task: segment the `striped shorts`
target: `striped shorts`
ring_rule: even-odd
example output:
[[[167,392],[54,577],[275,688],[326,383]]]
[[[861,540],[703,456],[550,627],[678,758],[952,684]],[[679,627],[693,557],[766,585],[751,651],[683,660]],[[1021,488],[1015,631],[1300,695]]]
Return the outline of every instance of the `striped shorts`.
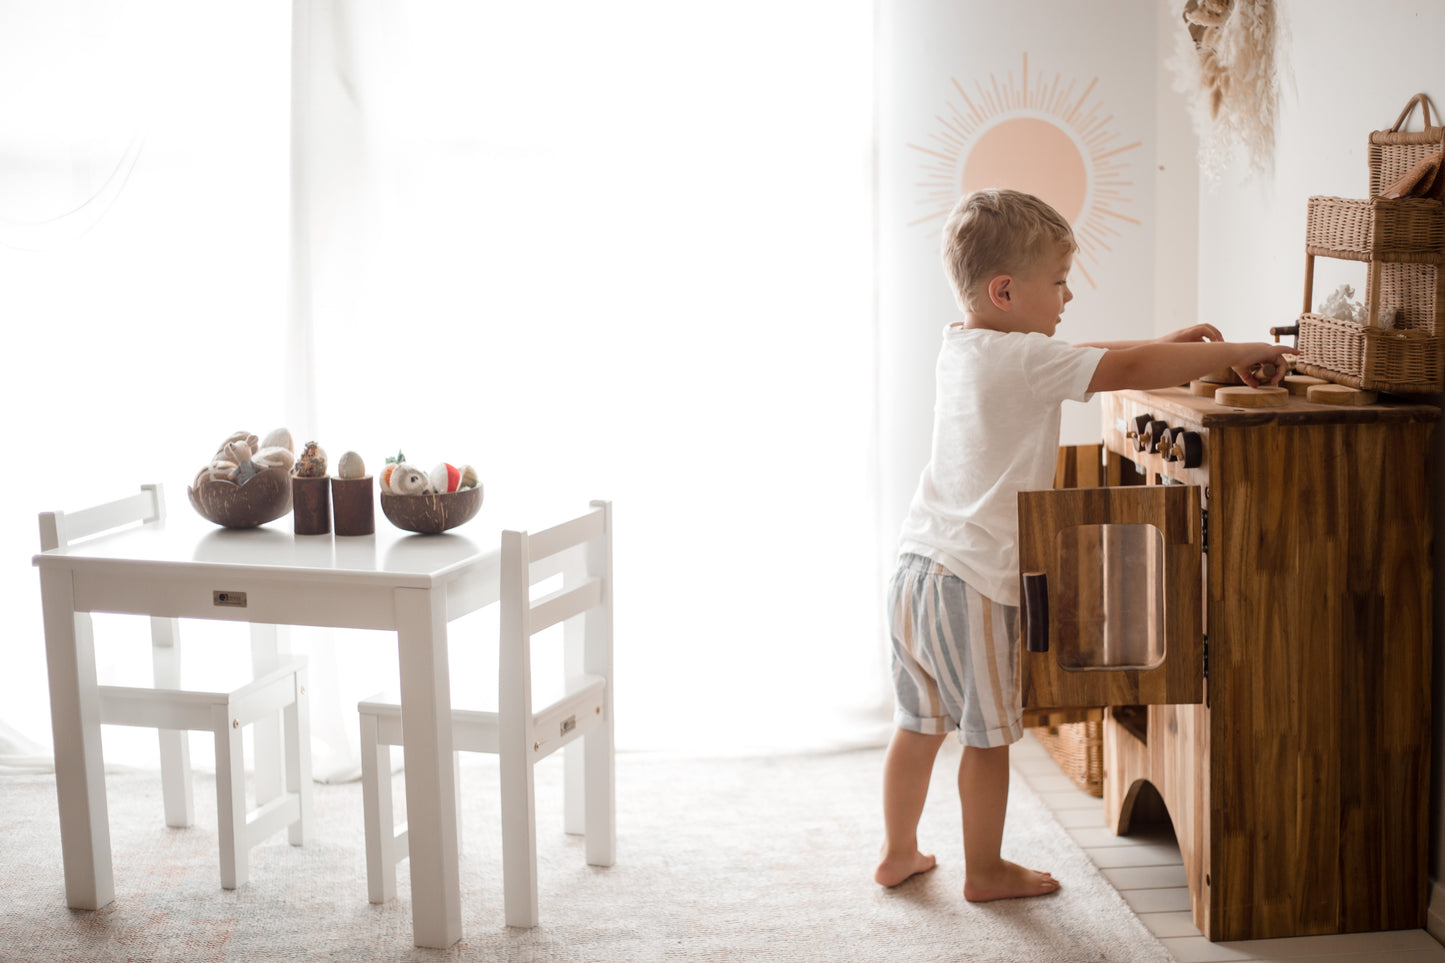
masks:
[[[895,721],[899,728],[925,734],[942,734],[958,728],[963,744],[984,748],[1008,745],[1022,738],[1021,703],[1017,671],[1018,607],[1000,604],[985,597],[934,561],[904,552],[888,590],[893,652],[892,664],[896,704]]]

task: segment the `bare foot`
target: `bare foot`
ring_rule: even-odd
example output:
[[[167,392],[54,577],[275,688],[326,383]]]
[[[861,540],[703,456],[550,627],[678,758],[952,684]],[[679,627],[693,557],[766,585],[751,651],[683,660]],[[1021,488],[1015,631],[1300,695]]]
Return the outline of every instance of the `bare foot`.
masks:
[[[1002,859],[993,871],[985,873],[966,872],[964,898],[971,902],[981,902],[1001,899],[1040,896],[1057,891],[1061,884],[1048,873],[1026,868]]]
[[[886,887],[897,886],[913,876],[930,871],[937,865],[936,856],[915,851],[909,855],[889,858],[885,855],[875,872],[875,881]]]

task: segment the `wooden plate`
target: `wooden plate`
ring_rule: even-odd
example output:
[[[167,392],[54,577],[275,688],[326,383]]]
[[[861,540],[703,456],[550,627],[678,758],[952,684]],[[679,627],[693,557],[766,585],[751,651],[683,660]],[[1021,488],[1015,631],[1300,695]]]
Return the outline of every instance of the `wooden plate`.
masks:
[[[1374,404],[1378,399],[1378,392],[1365,391],[1344,385],[1330,384],[1309,386],[1307,393],[1307,400],[1313,403],[1350,406]]]
[[[1276,386],[1251,387],[1247,386],[1229,386],[1219,388],[1214,395],[1215,404],[1234,407],[1270,407],[1287,405],[1290,393],[1284,388]]]
[[[1293,395],[1306,396],[1308,389],[1312,386],[1330,384],[1324,379],[1306,375],[1287,375],[1282,381],[1282,385]]]

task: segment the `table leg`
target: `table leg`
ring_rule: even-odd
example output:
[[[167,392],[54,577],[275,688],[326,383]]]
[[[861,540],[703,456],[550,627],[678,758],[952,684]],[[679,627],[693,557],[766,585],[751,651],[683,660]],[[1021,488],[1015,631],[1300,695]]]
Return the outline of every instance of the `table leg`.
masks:
[[[447,949],[461,938],[458,831],[450,699],[445,590],[395,589],[399,660],[412,907],[415,945]]]
[[[69,571],[41,569],[40,573],[62,849],[67,905],[76,909],[100,909],[115,898],[100,732],[100,712],[90,615],[75,612],[72,580]]]

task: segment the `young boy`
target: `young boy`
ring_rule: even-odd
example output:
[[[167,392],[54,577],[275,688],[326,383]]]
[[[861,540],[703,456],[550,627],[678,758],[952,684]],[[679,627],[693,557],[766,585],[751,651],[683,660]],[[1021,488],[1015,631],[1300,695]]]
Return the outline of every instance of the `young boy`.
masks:
[[[965,853],[964,899],[978,901],[1048,894],[1060,888],[1053,876],[1002,859],[1000,851],[1009,782],[1008,746],[1022,737],[1021,703],[1017,680],[1018,610],[1017,493],[1053,487],[1062,401],[1087,401],[1096,391],[1169,387],[1232,366],[1250,386],[1259,384],[1250,369],[1263,361],[1276,364],[1275,384],[1285,372],[1283,345],[1224,343],[1214,327],[1200,324],[1151,341],[1071,345],[1052,337],[1072,296],[1067,281],[1076,244],[1068,221],[1037,197],[1010,190],[985,190],[963,197],[944,226],[943,258],[964,319],[946,327],[936,369],[936,400],[931,452],[902,529],[899,564],[889,589],[897,723],[884,762],[885,841],[874,879],[889,887],[936,866],[936,858],[919,850],[916,833],[937,751],[954,728],[965,745],[958,775]]]

